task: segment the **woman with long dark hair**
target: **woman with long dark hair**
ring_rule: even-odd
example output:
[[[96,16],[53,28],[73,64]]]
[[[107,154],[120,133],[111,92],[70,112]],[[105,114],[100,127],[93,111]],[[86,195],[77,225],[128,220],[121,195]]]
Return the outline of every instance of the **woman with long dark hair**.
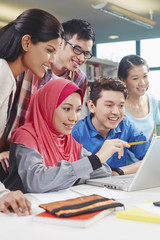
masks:
[[[49,67],[54,58],[54,55],[60,45],[64,34],[62,25],[60,23],[57,19],[49,13],[43,10],[39,9],[29,9],[25,11],[13,21],[7,25],[0,29],[0,87],[1,91],[0,96],[0,114],[1,118],[0,125],[0,153],[2,148],[4,149],[5,129],[7,122],[10,118],[10,113],[12,106],[13,102],[18,94],[19,89],[17,87],[16,77],[22,73],[26,70],[29,69],[36,75],[41,78],[43,77],[46,71]],[[0,155],[0,161],[4,169],[6,170],[8,163],[8,153],[7,151],[5,157]],[[3,155],[5,154],[3,151]]]

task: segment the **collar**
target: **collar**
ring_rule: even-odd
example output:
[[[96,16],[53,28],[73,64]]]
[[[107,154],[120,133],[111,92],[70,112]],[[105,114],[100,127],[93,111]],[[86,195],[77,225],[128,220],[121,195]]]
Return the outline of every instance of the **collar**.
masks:
[[[90,131],[90,136],[93,137],[98,136],[98,135],[104,138],[100,133],[96,130],[91,121],[91,115],[87,116],[87,123],[89,127]],[[108,136],[107,137],[107,138],[111,139],[109,138],[115,137],[116,134],[122,131],[120,125],[123,120],[122,120],[115,129],[111,129],[109,132]]]

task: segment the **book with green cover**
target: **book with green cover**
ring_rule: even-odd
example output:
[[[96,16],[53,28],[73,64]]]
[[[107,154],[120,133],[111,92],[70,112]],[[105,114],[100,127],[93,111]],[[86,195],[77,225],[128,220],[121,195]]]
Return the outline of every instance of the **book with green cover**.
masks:
[[[117,212],[116,214],[117,218],[125,219],[130,220],[141,221],[153,223],[160,223],[160,215],[158,214],[153,213],[142,209],[138,207],[133,207],[133,208],[126,210]]]

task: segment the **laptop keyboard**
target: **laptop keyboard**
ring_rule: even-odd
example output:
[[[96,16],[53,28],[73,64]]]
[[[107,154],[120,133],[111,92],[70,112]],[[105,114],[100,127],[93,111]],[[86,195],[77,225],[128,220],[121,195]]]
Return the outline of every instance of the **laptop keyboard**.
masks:
[[[131,176],[126,178],[125,177],[121,179],[119,177],[118,179],[113,177],[110,179],[108,179],[106,185],[105,183],[105,187],[113,189],[117,189],[124,190],[128,189],[128,188],[133,180],[134,177]]]
[[[90,179],[86,181],[86,184],[97,186],[104,187],[112,189],[128,191],[128,189],[132,182],[135,176],[135,174],[130,174],[121,176],[116,176],[112,177],[114,176],[109,177],[94,179]]]

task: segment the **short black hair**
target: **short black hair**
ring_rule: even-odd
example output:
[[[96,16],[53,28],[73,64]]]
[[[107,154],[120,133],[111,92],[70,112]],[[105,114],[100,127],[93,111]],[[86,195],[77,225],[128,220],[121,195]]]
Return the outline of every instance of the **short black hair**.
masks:
[[[128,95],[128,91],[125,83],[120,80],[116,78],[108,77],[102,77],[102,78],[93,82],[91,86],[90,93],[90,98],[96,107],[97,101],[102,95],[102,91],[109,90],[120,92],[122,92],[124,96],[125,100],[126,99]]]
[[[66,40],[70,40],[76,33],[77,35],[77,39],[92,40],[94,44],[95,39],[95,35],[94,30],[91,24],[85,20],[81,19],[72,19],[68,21],[62,23],[62,25],[64,29],[65,34],[65,38]]]

